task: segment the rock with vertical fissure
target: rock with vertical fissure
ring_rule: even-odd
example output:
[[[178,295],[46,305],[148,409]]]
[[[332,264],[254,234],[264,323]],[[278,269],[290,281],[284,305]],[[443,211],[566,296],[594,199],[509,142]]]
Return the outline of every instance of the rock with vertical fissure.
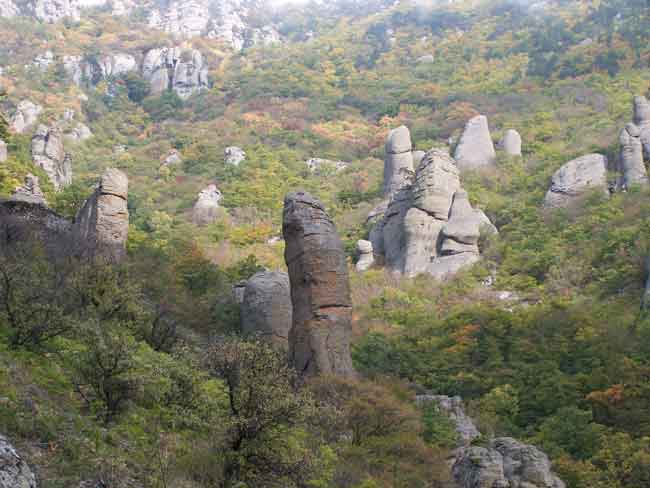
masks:
[[[334,224],[319,201],[306,192],[300,191],[286,195],[283,216],[283,233],[286,244],[285,258],[289,273],[293,311],[292,327],[289,336],[289,354],[293,365],[301,376],[309,376],[333,374],[343,376],[354,376],[350,352],[351,319],[352,313],[348,269],[343,246]]]

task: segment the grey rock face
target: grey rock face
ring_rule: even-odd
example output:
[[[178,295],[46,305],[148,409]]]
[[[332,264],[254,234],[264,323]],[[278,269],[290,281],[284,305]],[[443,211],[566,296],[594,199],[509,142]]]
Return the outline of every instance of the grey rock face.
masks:
[[[349,163],[342,161],[335,161],[327,159],[317,158],[311,158],[305,162],[308,169],[313,173],[319,173],[328,168],[337,172],[345,170],[349,165]]]
[[[163,161],[163,164],[169,166],[174,166],[178,165],[182,163],[182,158],[180,153],[176,149],[172,149],[165,157]]]
[[[522,154],[522,140],[520,134],[516,130],[510,129],[506,131],[503,137],[499,143],[499,148],[503,150],[507,155],[514,157],[521,156]]]
[[[64,137],[69,141],[73,143],[77,143],[82,142],[94,136],[89,127],[84,124],[79,122],[69,131],[65,133]]]
[[[416,402],[421,406],[432,403],[438,406],[439,410],[444,413],[454,422],[458,436],[459,447],[470,445],[472,441],[481,435],[471,418],[465,413],[462,398],[458,396],[452,397],[441,395],[421,395],[416,398]]]
[[[332,221],[319,201],[305,192],[289,193],[285,198],[283,216],[283,234],[285,241],[285,259],[289,272],[293,310],[293,324],[289,338],[290,356],[293,365],[301,375],[311,375],[332,374],[352,377],[354,373],[350,352],[351,316],[352,312],[348,271],[343,245]]]
[[[463,253],[441,256],[432,261],[427,267],[426,272],[438,281],[445,281],[452,278],[461,271],[479,262],[481,259],[480,255],[472,252],[463,252]]]
[[[442,255],[451,255],[469,252],[479,254],[478,243],[480,235],[480,230],[478,216],[470,204],[467,193],[463,190],[459,190],[454,194],[454,198],[449,215],[449,219],[442,230],[442,240],[440,250]]]
[[[40,106],[28,100],[23,100],[18,104],[17,109],[11,120],[11,128],[17,133],[23,133],[30,127],[36,123],[40,114],[44,109]]]
[[[460,488],[509,488],[510,484],[506,478],[503,469],[503,457],[498,451],[482,447],[469,447],[464,450],[463,456],[457,459],[452,469],[452,473],[459,487]]]
[[[225,163],[229,165],[238,166],[246,160],[246,154],[244,150],[238,147],[234,146],[230,146],[225,149],[224,154],[224,159]]]
[[[36,488],[37,484],[35,476],[28,465],[4,436],[0,435],[0,488]]]
[[[466,125],[455,152],[455,157],[458,167],[462,170],[470,170],[493,165],[496,163],[496,154],[489,129],[487,116],[479,115],[470,120]]]
[[[356,269],[358,272],[362,272],[366,271],[371,268],[374,263],[374,258],[373,247],[372,242],[365,240],[359,240],[357,243],[358,260],[356,264]]]
[[[169,89],[173,90],[180,98],[187,99],[193,94],[208,88],[208,69],[200,52],[194,49],[186,50],[176,47],[174,48],[160,48],[150,50],[145,56],[142,68],[142,76],[150,82],[152,94],[161,93]]]
[[[550,207],[564,207],[575,201],[591,191],[598,191],[605,196],[609,195],[607,176],[607,168],[608,162],[605,156],[598,154],[590,154],[571,161],[562,166],[553,176],[551,186],[545,197],[545,206]]]
[[[40,54],[33,60],[32,65],[34,68],[42,72],[46,72],[49,68],[55,62],[55,58],[54,53],[50,50],[48,50],[41,54]]]
[[[8,158],[8,154],[7,145],[4,141],[0,139],[0,163],[5,162]]]
[[[403,125],[398,128],[391,130],[387,138],[385,149],[386,153],[384,167],[384,195],[388,198],[390,197],[409,183],[410,176],[414,171],[411,139],[409,129]]]
[[[80,20],[80,12],[77,3],[73,0],[32,0],[29,5],[30,13],[39,21],[47,23],[54,23],[64,19],[69,18],[76,21]]]
[[[424,159],[426,155],[426,153],[427,152],[418,150],[419,151],[414,151],[412,152],[413,158],[413,164],[415,169],[419,168],[418,167]]]
[[[412,192],[413,196],[413,205],[436,219],[447,221],[455,192],[460,189],[460,182],[459,171],[453,159],[444,150],[434,149],[428,152],[417,170]]]
[[[11,200],[25,202],[47,206],[47,203],[39,183],[39,178],[29,173],[25,178],[23,186],[18,187],[12,195]]]
[[[59,128],[55,126],[49,127],[44,125],[40,125],[32,139],[31,147],[32,159],[35,165],[39,167],[45,171],[56,189],[59,190],[68,185],[72,182],[72,170],[71,157],[65,152],[63,144],[63,137]]]
[[[86,253],[96,258],[103,259],[110,262],[121,262],[126,256],[126,243],[128,236],[129,216],[127,203],[128,195],[128,178],[124,173],[116,169],[107,169],[101,178],[98,187],[79,212],[75,218],[73,229],[74,238],[82,253]]]
[[[261,272],[253,276],[246,284],[241,309],[241,321],[242,331],[247,334],[258,334],[262,339],[288,350],[289,333],[292,325],[292,307],[289,277],[286,273],[276,272]]]
[[[220,202],[222,198],[222,194],[215,184],[211,184],[199,193],[198,198],[193,208],[192,219],[195,224],[200,225],[207,225],[212,223],[219,217]]]

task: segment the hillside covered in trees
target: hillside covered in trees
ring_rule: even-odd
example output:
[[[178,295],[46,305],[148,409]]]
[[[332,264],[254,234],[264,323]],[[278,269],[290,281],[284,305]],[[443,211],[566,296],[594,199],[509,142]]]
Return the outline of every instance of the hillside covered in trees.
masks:
[[[431,395],[458,396],[478,431],[462,448],[495,454],[504,438],[540,448],[517,462],[548,455],[553,473],[569,488],[647,488],[650,484],[650,191],[647,178],[650,142],[650,69],[650,6],[646,0],[313,1],[275,5],[256,0],[88,1],[0,0],[0,473],[5,442],[12,444],[31,468],[40,488],[387,487],[506,488],[492,479],[457,475],[481,471],[463,466],[456,452],[463,434]],[[278,342],[299,350],[296,313],[304,298],[322,304],[315,319],[347,326],[351,363],[339,369],[304,359],[298,370]],[[460,166],[471,121],[487,120],[488,165]],[[427,266],[469,251],[472,263],[438,280]],[[511,488],[554,488],[555,478],[536,480],[501,472]],[[307,212],[318,222],[319,246],[297,238]],[[266,288],[274,291],[253,304],[274,312],[260,319],[244,296]],[[287,326],[269,341],[257,327],[257,319]],[[326,292],[304,290],[317,278],[295,270],[323,270]],[[95,259],[91,246],[110,233],[109,259]],[[485,218],[468,234],[468,213],[461,215],[460,206]],[[15,218],[47,223],[15,233]],[[510,151],[505,142],[516,130],[521,151]],[[332,364],[344,354],[324,340]],[[392,216],[398,214],[407,235],[392,230]],[[390,247],[402,238],[406,251],[395,258]],[[409,269],[413,252],[427,265]],[[406,153],[409,164],[389,175]]]

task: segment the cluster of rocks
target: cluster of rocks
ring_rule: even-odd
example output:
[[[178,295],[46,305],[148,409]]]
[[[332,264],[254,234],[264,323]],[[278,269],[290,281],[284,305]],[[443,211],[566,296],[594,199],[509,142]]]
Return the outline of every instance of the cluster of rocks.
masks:
[[[373,225],[370,236],[375,261],[384,265],[392,271],[409,276],[427,273],[438,279],[444,279],[480,259],[478,243],[482,232],[496,233],[496,229],[482,211],[471,207],[467,194],[461,187],[459,165],[444,149],[433,149],[426,153],[413,154],[409,129],[403,126],[390,131],[387,139],[384,172],[384,189],[385,201],[369,215],[369,222]],[[468,124],[469,130],[475,132],[475,124]],[[419,162],[414,172],[414,161]]]
[[[566,207],[590,194],[598,193],[608,198],[612,191],[625,190],[635,185],[647,186],[649,182],[646,165],[650,158],[650,104],[644,96],[636,96],[633,101],[634,121],[628,124],[621,130],[619,139],[620,145],[620,154],[618,165],[610,164],[606,156],[599,154],[589,154],[570,161],[562,166],[553,176],[550,188],[546,195],[544,205],[551,208]],[[608,171],[613,166],[619,175],[615,182],[609,182]]]
[[[134,56],[126,53],[113,53],[89,58],[76,55],[67,55],[62,58],[62,66],[69,79],[77,86],[83,86],[84,84],[97,85],[100,81],[119,76],[138,70],[138,64]]]
[[[22,134],[36,123],[43,110],[43,107],[28,100],[22,100],[17,106],[16,110],[13,115],[10,122],[12,130],[17,133]]]
[[[7,245],[24,243],[26,239],[34,238],[45,245],[50,254],[56,256],[69,255],[93,257],[111,262],[120,262],[126,255],[126,242],[128,235],[129,216],[127,207],[128,179],[124,173],[115,169],[108,169],[102,176],[94,192],[71,222],[47,208],[38,180],[32,174],[27,177],[23,186],[18,188],[8,201],[0,202],[0,223],[2,221],[3,243]]]
[[[29,466],[6,437],[0,435],[0,488],[36,488],[37,484],[36,477]]]
[[[158,94],[171,89],[182,99],[187,99],[193,94],[208,88],[208,67],[199,51],[195,49],[183,49],[179,47],[169,48],[165,47],[150,50],[145,55],[142,67],[142,75],[150,84],[152,93]]]
[[[488,440],[485,445],[472,445],[473,441],[481,436],[472,419],[466,415],[461,398],[433,395],[424,395],[416,398],[419,405],[434,404],[454,422],[458,439],[457,447],[452,454],[452,475],[458,488],[565,488],[565,484],[552,470],[551,462],[546,454],[534,446],[523,443],[515,439],[507,437],[496,438]]]
[[[229,146],[224,151],[224,160],[225,164],[234,166],[238,166],[245,161],[247,156],[245,151],[241,148],[236,146]]]

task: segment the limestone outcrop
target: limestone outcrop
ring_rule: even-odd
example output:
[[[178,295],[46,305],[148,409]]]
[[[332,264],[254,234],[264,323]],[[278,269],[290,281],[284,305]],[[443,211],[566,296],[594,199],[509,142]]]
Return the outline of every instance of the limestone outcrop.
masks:
[[[285,196],[283,216],[283,234],[285,241],[285,259],[289,272],[293,310],[292,327],[289,338],[289,358],[299,374],[305,376],[328,374],[347,376],[354,375],[350,351],[351,320],[352,314],[349,278],[346,259],[342,244],[334,224],[319,201],[306,192],[299,191]]]
[[[392,194],[388,203],[379,206],[369,216],[369,223],[373,225],[369,238],[372,245],[376,262],[383,264],[391,271],[411,277],[427,272],[438,279],[446,279],[465,267],[480,260],[478,241],[481,232],[496,232],[496,229],[482,211],[472,209],[466,193],[461,190],[459,170],[453,158],[445,150],[434,148],[423,157],[416,170],[414,176],[402,182],[403,186]],[[402,148],[411,146],[403,143]]]
[[[31,147],[32,160],[35,165],[45,171],[57,191],[68,185],[72,182],[72,161],[70,155],[65,152],[63,144],[63,137],[60,129],[56,126],[50,126],[40,125],[32,138]]]
[[[43,107],[28,100],[23,100],[18,105],[16,110],[11,119],[11,128],[17,133],[23,133],[37,122],[39,116],[43,110]]]
[[[11,196],[11,200],[25,202],[47,206],[47,203],[44,195],[40,187],[39,178],[29,173],[25,178],[23,185],[17,188]]]
[[[374,263],[374,256],[373,247],[371,242],[366,240],[359,240],[357,243],[357,249],[358,259],[355,267],[358,272],[362,272],[366,271],[372,267]]]
[[[487,447],[473,446],[461,450],[452,469],[453,476],[460,488],[492,488],[499,487],[552,488],[565,488],[565,484],[553,473],[550,461],[546,455],[536,447],[522,443],[512,438],[503,437],[491,440]]]
[[[290,284],[288,274],[280,272],[261,272],[256,274],[247,281],[241,306],[241,329],[246,334],[257,335],[262,339],[285,349],[289,347],[289,334],[292,324],[292,308]]]
[[[486,446],[475,446],[471,443],[482,435],[472,420],[465,412],[461,398],[438,395],[421,395],[416,398],[418,405],[422,406],[433,403],[454,422],[457,434],[457,448],[452,452],[451,472],[458,488],[565,488],[564,482],[553,473],[550,460],[547,455],[534,446],[523,443],[512,438],[504,437],[489,440]]]
[[[644,161],[644,151],[639,127],[634,124],[627,124],[625,128],[621,131],[619,140],[620,144],[620,167],[622,175],[622,181],[623,187],[627,189],[634,185],[647,185],[649,181]]]
[[[493,166],[496,162],[496,154],[493,141],[490,133],[487,116],[482,115],[478,115],[468,121],[455,151],[454,157],[460,170],[471,170],[489,166]]]
[[[212,223],[219,217],[220,202],[222,198],[222,194],[215,184],[210,184],[199,193],[197,200],[193,208],[192,215],[192,221],[198,225],[207,225]]]
[[[0,0],[0,18],[13,18],[19,14],[19,10],[15,3],[11,0]]]
[[[522,140],[520,135],[517,131],[513,129],[508,129],[505,133],[498,145],[499,149],[503,150],[507,155],[513,157],[517,157],[522,155]]]
[[[385,149],[384,176],[384,195],[388,199],[405,186],[409,184],[410,178],[414,171],[411,138],[409,129],[405,126],[401,126],[391,130],[387,138]]]
[[[199,51],[195,49],[183,49],[179,47],[169,48],[165,47],[149,50],[145,56],[142,68],[142,75],[150,84],[152,94],[158,94],[171,89],[182,99],[187,99],[192,95],[208,88],[208,67]]]
[[[633,101],[634,109],[634,123],[639,129],[640,137],[643,148],[644,160],[650,160],[650,104],[645,96],[635,96]]]
[[[112,262],[121,262],[126,256],[126,242],[128,237],[129,215],[127,203],[128,195],[128,178],[124,173],[116,169],[107,169],[102,176],[94,193],[86,202],[75,218],[73,229],[73,235],[77,246],[82,254]]]
[[[5,162],[8,158],[8,154],[7,145],[4,141],[0,139],[0,163]]]
[[[545,197],[545,207],[565,207],[578,200],[591,192],[599,192],[605,197],[609,196],[607,173],[608,162],[605,156],[598,154],[589,154],[565,163],[553,176],[551,186]]]
[[[241,148],[236,146],[229,146],[224,151],[224,162],[228,165],[238,166],[245,161],[247,156],[245,151]]]
[[[36,478],[26,461],[22,458],[12,444],[4,436],[0,435],[0,488],[34,488],[38,487]]]

